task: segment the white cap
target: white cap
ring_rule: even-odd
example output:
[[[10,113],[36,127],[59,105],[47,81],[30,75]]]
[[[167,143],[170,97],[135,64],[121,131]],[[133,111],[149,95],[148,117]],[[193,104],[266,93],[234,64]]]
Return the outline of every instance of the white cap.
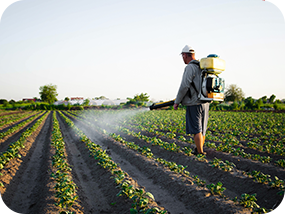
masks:
[[[181,54],[184,53],[195,53],[194,49],[190,46],[188,45],[186,45],[182,50]]]

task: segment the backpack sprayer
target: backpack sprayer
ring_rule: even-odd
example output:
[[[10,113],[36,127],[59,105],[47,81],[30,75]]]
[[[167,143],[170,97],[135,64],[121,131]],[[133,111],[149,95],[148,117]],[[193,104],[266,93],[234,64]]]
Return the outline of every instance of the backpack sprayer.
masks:
[[[201,75],[201,84],[200,91],[198,91],[195,86],[194,88],[198,94],[198,100],[205,102],[220,101],[221,103],[224,99],[224,95],[225,83],[224,79],[223,79],[217,76],[222,73],[225,69],[225,61],[219,58],[217,54],[211,54],[206,57],[207,58],[202,58],[200,61]],[[164,102],[155,103],[150,106],[150,110],[169,106],[174,105],[174,100],[176,99]]]

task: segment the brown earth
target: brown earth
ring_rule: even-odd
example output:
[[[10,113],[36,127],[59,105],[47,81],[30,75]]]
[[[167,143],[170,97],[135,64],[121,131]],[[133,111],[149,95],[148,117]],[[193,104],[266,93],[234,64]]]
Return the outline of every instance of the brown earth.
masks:
[[[142,140],[117,132],[127,140],[134,142],[141,147],[146,146],[150,147],[155,156],[186,166],[191,175],[197,175],[208,184],[221,181],[226,188],[225,197],[211,195],[208,189],[204,186],[198,186],[191,176],[176,174],[160,164],[128,148],[124,145],[102,134],[86,123],[71,118],[75,123],[94,143],[99,144],[120,167],[124,171],[128,173],[129,179],[135,187],[143,188],[154,195],[156,201],[151,204],[165,209],[171,214],[218,213],[250,213],[251,211],[229,200],[244,193],[252,194],[257,193],[258,204],[268,209],[275,209],[283,198],[277,195],[278,189],[269,188],[266,184],[260,184],[243,175],[241,171],[259,170],[272,176],[276,175],[283,180],[285,176],[285,170],[270,164],[263,164],[259,162],[232,156],[228,154],[210,149],[206,149],[207,155],[207,162],[199,162],[193,157],[167,151],[157,146],[153,146]],[[53,204],[57,201],[54,196],[55,192],[54,188],[55,182],[50,176],[52,171],[51,158],[54,152],[51,146],[52,114],[51,112],[35,133],[29,137],[25,147],[21,152],[22,157],[11,160],[0,172],[4,175],[0,177],[0,182],[4,183],[4,188],[0,187],[0,191],[4,201],[8,207],[17,212],[25,213],[58,213],[62,210]],[[124,197],[116,196],[119,191],[111,177],[111,173],[99,166],[94,158],[89,155],[89,151],[72,130],[67,125],[59,114],[57,114],[65,143],[68,162],[72,167],[72,177],[78,188],[77,193],[79,198],[70,210],[79,213],[110,213],[119,214],[130,213],[131,201]],[[211,167],[208,162],[215,157],[234,162],[238,170],[227,172]],[[0,147],[0,153],[6,150],[8,145],[17,140],[25,129],[33,125],[36,121],[32,121],[26,128],[7,138],[1,143],[6,146]],[[178,146],[190,146],[186,142],[175,140]],[[171,139],[160,138],[165,141],[174,142]],[[151,133],[141,133],[153,137]]]

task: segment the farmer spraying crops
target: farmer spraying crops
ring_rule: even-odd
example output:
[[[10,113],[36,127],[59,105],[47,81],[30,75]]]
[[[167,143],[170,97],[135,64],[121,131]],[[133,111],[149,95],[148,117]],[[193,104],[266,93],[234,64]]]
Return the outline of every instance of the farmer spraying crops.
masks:
[[[180,86],[174,104],[174,109],[177,110],[180,103],[186,106],[186,134],[194,134],[194,141],[196,146],[195,150],[195,154],[206,154],[203,150],[203,145],[204,145],[207,126],[208,119],[209,115],[209,103],[205,103],[198,99],[198,91],[202,90],[200,85],[201,79],[201,71],[199,63],[195,58],[195,52],[193,48],[187,45],[182,49],[181,53],[184,63],[188,65],[185,67]]]

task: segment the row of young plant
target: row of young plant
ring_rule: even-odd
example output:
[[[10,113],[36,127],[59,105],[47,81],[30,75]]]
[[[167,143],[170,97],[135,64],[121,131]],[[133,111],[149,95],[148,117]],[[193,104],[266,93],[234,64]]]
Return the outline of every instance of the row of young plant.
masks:
[[[0,114],[0,119],[1,121],[12,118],[20,117],[22,115],[26,115],[32,113],[31,111],[21,111],[17,112],[11,111],[2,111],[6,113],[7,114],[1,114],[1,111]]]
[[[129,117],[125,124],[138,129],[153,133],[159,136],[164,136],[171,139],[175,138],[179,140],[186,141],[184,134],[182,130],[185,130],[184,124],[183,122],[185,117],[182,111],[148,111],[141,114],[137,114],[133,117]],[[212,141],[216,141],[217,143],[207,141],[205,144],[207,147],[216,149],[219,151],[221,151],[234,154],[236,156],[240,156],[248,159],[257,160],[263,163],[268,163],[272,162],[272,158],[269,156],[264,156],[257,154],[246,153],[243,148],[245,147],[237,140],[237,135],[241,136],[245,134],[235,131],[234,134],[226,132],[222,133],[214,133],[219,135],[217,136],[208,133],[212,133],[209,131],[206,135],[206,139]],[[251,118],[255,118],[260,114],[263,116],[263,119],[258,121],[270,121],[269,114],[267,113],[258,113],[254,114],[254,117],[249,117],[251,113],[245,113],[245,115],[241,112],[238,113],[234,112],[226,112],[228,113],[232,113],[236,116],[241,115],[241,118],[232,117],[228,120],[233,122],[227,125],[237,126],[234,119],[238,122],[242,122],[247,117]],[[284,147],[285,143],[283,143],[284,139],[274,145],[272,141],[277,139],[273,138],[271,141],[267,141],[268,145],[264,146],[263,152],[267,152],[281,155],[284,153],[285,149],[281,149]],[[285,159],[280,159],[274,162],[275,165],[284,168],[285,166]],[[102,111],[88,111],[97,116],[101,116]],[[275,116],[279,114],[273,114],[279,127],[281,120]],[[109,111],[112,117],[116,117],[116,111]],[[251,140],[256,142],[259,138],[255,137]],[[252,144],[250,141],[248,144],[250,149]],[[174,130],[179,131],[178,133],[173,131],[173,127],[175,127]],[[194,141],[190,138],[189,140],[190,143]],[[216,144],[221,141],[223,143]],[[228,114],[229,117],[233,114]],[[219,116],[216,120],[219,121]],[[162,129],[164,131],[157,131]],[[81,112],[75,112],[79,114]],[[257,127],[261,127],[258,124]],[[270,136],[276,136],[275,134]],[[276,130],[276,127],[273,129]]]
[[[154,137],[150,137],[143,135],[139,132],[130,131],[130,130],[125,127],[120,127],[119,130],[126,134],[130,135],[139,139],[141,139],[148,143],[152,145],[157,145],[164,149],[168,151],[171,151],[183,153],[188,156],[192,156],[192,148],[189,146],[181,148],[182,147],[178,146],[174,143],[170,143],[162,141],[160,138]],[[284,180],[279,179],[277,176],[274,176],[274,179],[270,179],[271,175],[265,174],[260,171],[253,170],[252,172],[246,172],[242,171],[242,174],[254,179],[256,182],[265,184],[273,188],[279,188],[280,190],[281,191],[277,194],[283,195],[284,194],[285,184]],[[224,171],[232,171],[236,169],[236,165],[234,163],[230,162],[227,160],[223,161],[220,159],[214,158],[210,163],[211,166],[216,167]],[[195,160],[205,162],[207,162],[204,155],[198,155],[195,159]]]
[[[225,138],[222,143],[218,144],[218,148],[215,144],[208,141],[204,145],[210,148],[214,148],[220,151],[231,153],[232,153],[236,156],[241,156],[245,158],[249,158],[253,160],[259,160],[263,163],[270,162],[271,158],[268,156],[262,156],[255,154],[245,153],[243,149],[239,148],[235,149],[232,145],[237,145],[236,140],[232,138],[229,137],[228,134],[225,134]],[[144,117],[145,114],[137,115],[136,114],[135,120],[133,116],[130,120],[124,123],[123,125],[127,125],[134,128],[142,130],[143,131],[152,132],[155,130],[149,130],[153,128],[150,128],[140,125],[146,122],[150,127],[154,126],[149,124],[151,120],[146,120]],[[188,141],[183,135],[181,135],[177,137],[176,134],[171,132],[167,132],[155,131],[154,135],[155,134],[159,136],[163,136],[172,139],[176,138],[178,140],[185,141],[183,142],[193,143],[193,141],[190,137]],[[164,143],[163,145],[165,149],[170,150],[179,150],[179,149],[175,143],[169,144],[171,143]],[[277,160],[276,164],[282,167],[284,166],[284,160],[282,159],[278,161]],[[151,115],[157,120],[160,118],[159,111],[156,111],[159,113]],[[192,151],[187,151],[190,149],[184,148],[184,153],[188,153]],[[93,111],[92,113],[100,116],[99,112]],[[115,117],[115,112],[111,112],[112,117]],[[140,122],[142,123],[134,122],[136,123],[133,122],[138,120],[142,121]],[[170,119],[168,119],[168,124],[171,124]],[[173,115],[173,112],[169,113]],[[137,124],[135,125],[129,125],[131,124]],[[160,112],[164,112],[166,111],[162,111]]]
[[[215,149],[222,152],[230,153],[234,156],[240,156],[244,158],[255,160],[259,161],[263,163],[268,163],[272,162],[272,158],[269,156],[263,156],[256,154],[247,153],[240,147],[235,148],[234,146],[238,145],[235,140],[233,140],[229,138],[224,138],[223,143],[220,143],[217,147],[216,144],[212,142],[206,141],[205,145],[206,147]],[[186,142],[193,143],[193,139],[191,138],[187,139],[182,135],[177,136],[175,133],[170,132],[164,133],[166,132],[156,131],[151,130],[153,129],[142,127],[144,126],[136,125],[129,125],[129,127],[152,133],[153,133],[158,136],[166,137],[170,139],[174,139],[175,138],[182,141]],[[284,168],[285,166],[285,161],[284,159],[280,159],[277,161],[275,161],[275,165]]]
[[[226,188],[221,186],[223,185],[220,181],[216,184],[212,184],[206,185],[206,182],[202,180],[196,175],[190,176],[190,172],[186,170],[187,166],[180,165],[174,162],[168,161],[162,158],[155,158],[153,153],[152,153],[150,148],[146,146],[141,147],[133,142],[129,142],[123,139],[121,136],[114,133],[109,133],[109,135],[115,140],[125,145],[129,148],[140,153],[148,158],[152,159],[161,164],[167,167],[172,171],[181,175],[193,178],[195,183],[199,186],[206,186],[213,195],[219,195],[226,198],[223,192]],[[268,211],[264,208],[260,208],[260,207],[256,202],[257,200],[254,194],[252,195],[246,194],[242,194],[241,199],[234,198],[233,201],[237,202],[247,208],[252,208],[256,212],[262,212],[264,213]],[[177,146],[171,147],[176,149],[171,149],[168,142],[164,142],[159,139],[155,138],[149,138],[146,136],[140,135],[140,133],[134,134],[134,131],[128,131],[129,135],[131,132],[135,136],[146,141],[150,140],[153,145],[158,145],[169,151],[182,152]],[[201,161],[205,161],[204,156],[199,154],[196,159]],[[102,130],[101,128],[97,127],[95,128],[99,129],[106,134],[106,130]],[[120,128],[125,132],[126,132],[127,128]],[[232,171],[228,167],[224,167],[229,171]],[[88,123],[94,127],[93,123],[86,122]],[[186,150],[190,151],[188,146]],[[189,152],[188,155],[192,155]]]
[[[14,142],[9,145],[8,149],[0,154],[0,170],[4,168],[12,159],[17,158],[21,158],[20,151],[21,148],[25,148],[25,144],[27,140],[27,138],[33,134],[46,118],[48,114],[47,113],[43,112],[40,117],[33,126],[29,128],[24,132],[23,132],[18,140]],[[4,186],[2,182],[0,182],[0,186]],[[44,113],[46,114],[44,115],[43,115]]]
[[[130,148],[136,150],[142,154],[149,158],[154,158],[158,162],[169,168],[171,171],[188,176],[190,175],[190,172],[186,170],[187,166],[179,165],[176,163],[167,161],[162,158],[155,158],[150,148],[145,146],[142,148],[132,142],[125,141],[120,135],[112,134],[111,135],[114,139],[126,145]],[[239,200],[236,196],[232,201],[237,202],[247,208],[251,208],[257,213],[267,213],[271,210],[261,207],[257,204],[256,194],[251,195],[246,193],[242,194]],[[131,135],[139,138],[137,139],[141,139],[147,142],[147,138],[149,139],[152,145],[157,145],[169,151],[180,152],[184,151],[186,155],[190,156],[192,149],[189,147],[185,147],[180,150],[176,145],[174,149],[168,149],[169,142],[164,142],[159,139],[155,138],[151,138],[151,139],[146,136],[141,135],[138,133],[134,135]],[[193,175],[194,182],[199,186],[205,186],[208,188],[212,195],[219,195],[226,199],[226,197],[223,193],[226,189],[220,181],[215,184],[213,183],[206,185],[206,182],[198,177],[198,175]],[[227,161],[224,162],[220,160],[212,160],[214,161],[209,163],[214,167],[217,167],[225,171],[232,171],[235,165]],[[195,159],[199,161],[205,162],[205,155],[198,155]]]
[[[0,119],[3,120],[1,119],[12,117],[16,115],[17,116],[18,116],[25,113],[31,113],[27,111],[17,111],[19,112],[4,110],[0,109]]]
[[[106,152],[106,150],[103,150],[100,145],[98,145],[91,141],[80,129],[75,126],[73,122],[69,119],[60,111],[60,114],[64,119],[67,124],[73,129],[80,138],[82,142],[84,142],[86,146],[89,150],[91,155],[97,160],[99,165],[106,169],[110,171],[114,180],[120,190],[117,196],[125,196],[132,200],[133,204],[130,210],[131,214],[139,213],[152,214],[150,213],[162,214],[167,212],[162,210],[158,207],[150,207],[149,204],[151,201],[155,201],[154,197],[150,192],[146,192],[143,188],[137,188],[131,185],[131,179],[126,172],[119,168],[117,163],[114,162],[111,158]]]
[[[2,139],[6,136],[11,134],[17,131],[23,127],[28,123],[32,121],[37,117],[40,115],[37,114],[33,116],[26,120],[25,120],[22,122],[10,128],[6,131],[2,132],[0,132],[0,139]]]
[[[56,201],[55,205],[65,210],[60,213],[69,213],[68,209],[75,203],[78,198],[77,191],[77,186],[74,182],[72,178],[71,173],[72,169],[67,160],[65,148],[65,144],[56,115],[56,110],[53,113],[53,119],[52,123],[53,125],[52,129],[51,142],[52,147],[55,149],[55,153],[52,157],[52,164],[53,168],[52,171],[51,176],[56,182],[54,188],[56,192],[55,195]]]
[[[77,191],[77,186],[73,180],[71,174],[72,169],[67,160],[65,148],[65,144],[60,128],[59,123],[56,117],[56,110],[53,113],[53,120],[52,124],[53,124],[51,139],[51,146],[55,149],[55,153],[52,157],[52,164],[53,168],[50,176],[54,179],[56,183],[54,187],[55,191],[56,191],[55,195],[56,201],[55,205],[65,210],[66,211],[75,203],[78,198]]]
[[[10,124],[17,121],[21,120],[23,118],[27,117],[31,115],[36,114],[36,112],[22,112],[24,113],[20,113],[9,115],[4,115],[0,117],[0,127],[4,126],[5,125]]]
[[[206,135],[207,139],[218,141],[225,138],[234,140],[237,146],[239,142],[237,138],[244,141],[259,143],[263,143],[265,148],[266,144],[271,146],[263,149],[264,151],[280,155],[285,154],[280,151],[284,150],[284,138],[282,137],[285,133],[283,122],[285,118],[283,114],[256,113],[232,112],[210,112],[210,116],[208,124],[208,129],[211,134]],[[185,130],[185,126],[184,111],[152,111],[150,112],[146,112],[133,118],[130,122],[150,129],[153,132],[159,130],[164,132],[183,133],[181,130]],[[277,149],[273,149],[276,145]]]
[[[242,147],[243,147],[235,137],[229,134],[225,133],[223,137],[222,142],[217,146],[213,141],[212,143],[208,141],[205,144],[207,147],[216,149],[217,151],[228,152],[226,153],[231,153],[235,156],[240,156],[244,158],[255,160],[259,161],[263,163],[268,163],[272,162],[272,158],[269,156],[263,156],[256,154],[246,153]],[[138,122],[134,123],[132,119],[132,122],[127,123],[130,127],[153,133],[159,136],[163,136],[168,138],[170,139],[174,139],[175,137],[179,140],[186,141],[186,138],[182,135],[177,136],[174,132],[171,132],[159,131],[151,127],[153,127],[154,126],[147,127],[146,125],[142,125]],[[273,153],[279,154],[279,155],[284,153],[283,145],[282,141],[275,146],[271,144],[266,147],[267,149],[270,148],[269,150]],[[285,166],[285,161],[284,159],[280,159],[274,163],[277,166],[284,168]],[[217,141],[218,139],[217,138],[207,134],[206,137],[207,140],[213,140]],[[190,138],[188,141],[191,143],[194,141]],[[282,147],[278,146],[282,143]],[[248,145],[252,145],[249,142]],[[250,149],[253,146],[249,146]],[[234,147],[239,146],[236,148]],[[143,115],[140,116],[143,117]]]

